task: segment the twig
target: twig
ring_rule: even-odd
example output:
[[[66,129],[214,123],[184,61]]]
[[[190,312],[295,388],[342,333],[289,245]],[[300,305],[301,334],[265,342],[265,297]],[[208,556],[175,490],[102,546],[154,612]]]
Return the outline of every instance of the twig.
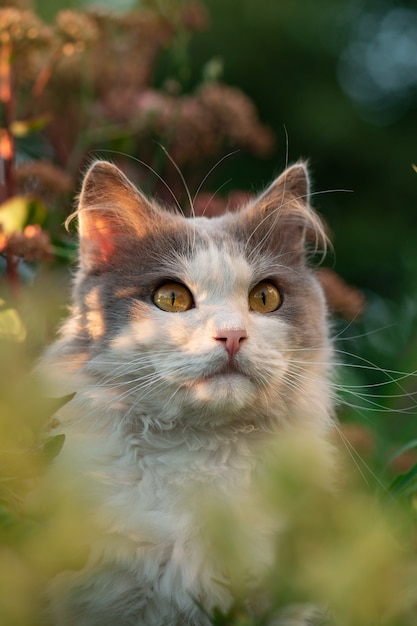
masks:
[[[12,88],[12,72],[11,68],[12,46],[11,41],[2,41],[0,45],[0,96],[1,116],[2,120],[0,132],[0,159],[2,164],[3,174],[3,178],[2,182],[4,187],[1,200],[4,201],[14,196],[16,191],[16,185],[14,173],[14,167],[15,147],[11,127],[13,121],[14,107]],[[16,297],[18,293],[19,281],[19,276],[17,271],[18,259],[10,253],[6,254],[6,274],[13,297]]]

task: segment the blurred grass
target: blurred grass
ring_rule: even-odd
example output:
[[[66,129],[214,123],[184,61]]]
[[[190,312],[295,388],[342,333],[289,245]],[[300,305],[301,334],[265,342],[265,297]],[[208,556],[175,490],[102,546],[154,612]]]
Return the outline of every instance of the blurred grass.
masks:
[[[66,290],[61,287],[62,274],[41,274],[35,285],[24,287],[18,303],[3,305],[0,311],[0,462],[0,625],[5,626],[44,626],[44,591],[47,580],[57,572],[67,567],[79,567],[86,557],[85,544],[88,540],[88,522],[84,520],[85,506],[78,501],[78,494],[69,494],[62,487],[59,476],[44,478],[51,461],[62,445],[62,438],[46,438],[46,425],[59,403],[47,399],[45,391],[32,371],[42,348],[52,338],[52,329],[63,312],[61,299]]]
[[[265,524],[265,516],[270,516],[276,523],[272,541],[274,558],[272,568],[261,580],[262,593],[277,611],[283,611],[290,605],[298,606],[313,605],[327,609],[329,624],[337,626],[367,626],[371,624],[409,626],[416,623],[415,590],[417,570],[415,556],[415,528],[411,511],[404,509],[389,495],[382,503],[365,491],[347,466],[343,467],[344,485],[335,491],[330,487],[329,466],[322,443],[310,438],[285,436],[277,443],[273,462],[255,485],[249,495],[235,494],[232,499],[205,498],[200,504],[201,515],[207,528],[214,554],[230,577],[230,584],[237,600],[236,614],[241,614],[248,593],[243,581],[259,560],[265,538],[272,529]],[[251,536],[252,529],[261,523],[264,518],[265,537]],[[221,615],[212,623],[223,624]]]
[[[339,374],[343,400],[339,413],[343,423],[358,425],[363,444],[349,451],[359,477],[344,485],[336,497],[324,487],[322,459],[314,445],[297,440],[277,450],[277,462],[245,501],[210,502],[203,507],[214,552],[231,574],[236,603],[228,615],[214,614],[215,625],[258,625],[245,610],[245,573],[256,559],[255,544],[248,541],[249,527],[267,513],[284,520],[274,540],[275,559],[271,574],[263,578],[264,592],[279,610],[289,603],[317,602],[333,608],[335,626],[415,626],[415,518],[417,485],[415,447],[417,316],[415,233],[415,176],[410,167],[415,149],[410,116],[390,127],[377,128],[361,120],[337,87],[337,59],[355,21],[343,23],[348,2],[341,2],[340,11],[328,0],[305,9],[299,1],[290,6],[265,0],[261,8],[246,1],[239,12],[241,34],[263,45],[242,47],[237,39],[235,4],[209,0],[213,29],[194,41],[187,59],[167,48],[155,84],[187,74],[189,83],[199,80],[201,68],[215,52],[229,82],[244,87],[282,139],[277,154],[263,162],[239,157],[232,169],[233,187],[244,187],[269,178],[286,151],[281,125],[288,127],[291,159],[311,154],[317,177],[315,190],[344,187],[357,189],[354,200],[350,194],[319,196],[316,203],[327,216],[335,235],[338,272],[367,291],[368,308],[361,320],[334,324],[340,360],[346,364]],[[66,567],[78,567],[85,556],[79,539],[89,537],[78,495],[64,493],[58,477],[37,488],[40,477],[47,471],[50,457],[62,442],[48,442],[49,456],[45,452],[44,429],[53,409],[31,372],[43,347],[52,340],[57,322],[63,314],[68,272],[39,270],[36,276],[26,264],[19,303],[11,303],[6,293],[0,296],[0,626],[44,626],[42,590],[50,576]],[[36,135],[21,153],[53,159],[50,148]],[[34,3],[49,20],[63,4],[59,0],[38,1]],[[397,450],[408,446],[413,454],[404,468],[389,462]],[[332,52],[325,46],[342,30],[344,35]],[[58,250],[68,261],[74,249],[63,244]],[[65,6],[82,7],[89,3],[73,0]],[[271,80],[271,59],[274,59],[274,80]],[[61,231],[62,218],[53,216]],[[126,151],[134,157],[131,140]],[[221,184],[228,176],[220,169]],[[394,481],[394,496],[390,495],[390,482]]]
[[[311,603],[329,610],[328,623],[337,626],[415,626],[417,615],[415,607],[416,571],[416,536],[415,489],[401,495],[401,478],[394,498],[385,484],[378,497],[343,459],[337,477],[329,464],[321,442],[310,439],[284,437],[275,447],[272,461],[260,475],[249,494],[237,491],[233,498],[220,499],[205,492],[195,504],[208,537],[212,557],[219,561],[235,597],[235,604],[226,616],[217,610],[210,618],[215,626],[259,626],[265,622],[252,616],[247,609],[248,579],[257,571],[263,596],[279,612],[289,605],[303,606]],[[40,482],[63,441],[49,441],[45,452],[44,429],[56,405],[45,398],[44,390],[31,372],[43,345],[51,340],[53,329],[64,311],[62,282],[66,276],[51,273],[39,276],[36,286],[27,286],[15,311],[20,323],[20,332],[1,337],[0,384],[0,625],[5,626],[45,626],[43,593],[47,581],[60,570],[79,568],[86,559],[89,533],[88,513],[78,494],[68,493],[59,475]],[[265,571],[257,564],[262,553],[271,558],[271,567]],[[264,531],[254,537],[251,533],[260,524]],[[343,483],[334,491],[330,485],[340,479]]]

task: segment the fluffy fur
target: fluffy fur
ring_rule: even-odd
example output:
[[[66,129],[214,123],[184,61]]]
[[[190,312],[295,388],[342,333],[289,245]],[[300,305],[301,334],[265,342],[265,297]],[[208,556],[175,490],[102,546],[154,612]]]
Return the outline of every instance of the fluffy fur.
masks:
[[[61,336],[44,358],[58,392],[76,392],[74,399],[59,412],[59,430],[67,436],[56,466],[71,467],[69,480],[83,488],[93,505],[97,532],[87,565],[80,571],[63,573],[56,579],[51,593],[53,620],[57,626],[202,626],[209,623],[199,607],[227,609],[232,599],[226,587],[217,583],[222,575],[213,559],[189,497],[193,489],[231,496],[251,484],[259,455],[265,456],[274,437],[287,430],[301,430],[324,440],[333,425],[329,381],[331,354],[322,289],[306,258],[306,239],[325,244],[322,224],[309,205],[308,173],[301,162],[286,170],[256,201],[236,212],[217,218],[185,218],[144,198],[114,165],[97,161],[86,175],[79,201],[80,265],[75,281],[72,314],[61,330]],[[195,305],[187,311],[173,313],[159,309],[152,298],[160,285],[174,281],[188,287]],[[252,311],[247,296],[257,283],[267,280],[278,288],[283,302],[277,310],[267,313]],[[254,571],[268,566],[268,550],[261,550]],[[240,341],[228,351],[225,338],[236,335]]]

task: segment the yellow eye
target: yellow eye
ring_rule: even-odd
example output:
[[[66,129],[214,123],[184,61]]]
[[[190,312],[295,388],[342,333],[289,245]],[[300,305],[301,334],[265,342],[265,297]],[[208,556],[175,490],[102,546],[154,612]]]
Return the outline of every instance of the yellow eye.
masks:
[[[179,283],[170,282],[165,284],[158,288],[153,297],[153,300],[156,306],[162,310],[168,312],[183,312],[189,310],[193,305],[193,298],[187,287]]]
[[[282,302],[281,294],[275,286],[268,282],[264,281],[257,284],[249,293],[249,303],[250,309],[256,312],[265,313],[273,312],[279,308]]]

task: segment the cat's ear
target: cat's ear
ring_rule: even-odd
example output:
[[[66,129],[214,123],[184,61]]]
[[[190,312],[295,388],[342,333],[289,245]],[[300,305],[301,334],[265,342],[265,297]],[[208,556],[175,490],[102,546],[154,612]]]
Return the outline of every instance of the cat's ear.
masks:
[[[275,195],[277,193],[281,196],[292,196],[297,199],[306,204],[309,204],[310,192],[310,179],[308,170],[305,163],[300,161],[286,169],[270,186],[263,195],[267,197],[267,194]]]
[[[119,248],[123,246],[123,242],[131,235],[139,236],[145,232],[154,212],[152,205],[130,182],[126,177],[117,167],[110,163],[102,161],[96,161],[86,173],[79,198],[79,203],[77,212],[80,238],[80,256],[81,266],[88,270],[102,266],[113,260]]]
[[[251,207],[252,215],[257,214],[257,218],[263,223],[272,237],[275,231],[282,248],[283,244],[288,251],[303,255],[307,244],[313,244],[317,248],[327,248],[327,237],[324,224],[321,219],[310,206],[310,180],[306,163],[298,162],[285,170],[263,193]]]

